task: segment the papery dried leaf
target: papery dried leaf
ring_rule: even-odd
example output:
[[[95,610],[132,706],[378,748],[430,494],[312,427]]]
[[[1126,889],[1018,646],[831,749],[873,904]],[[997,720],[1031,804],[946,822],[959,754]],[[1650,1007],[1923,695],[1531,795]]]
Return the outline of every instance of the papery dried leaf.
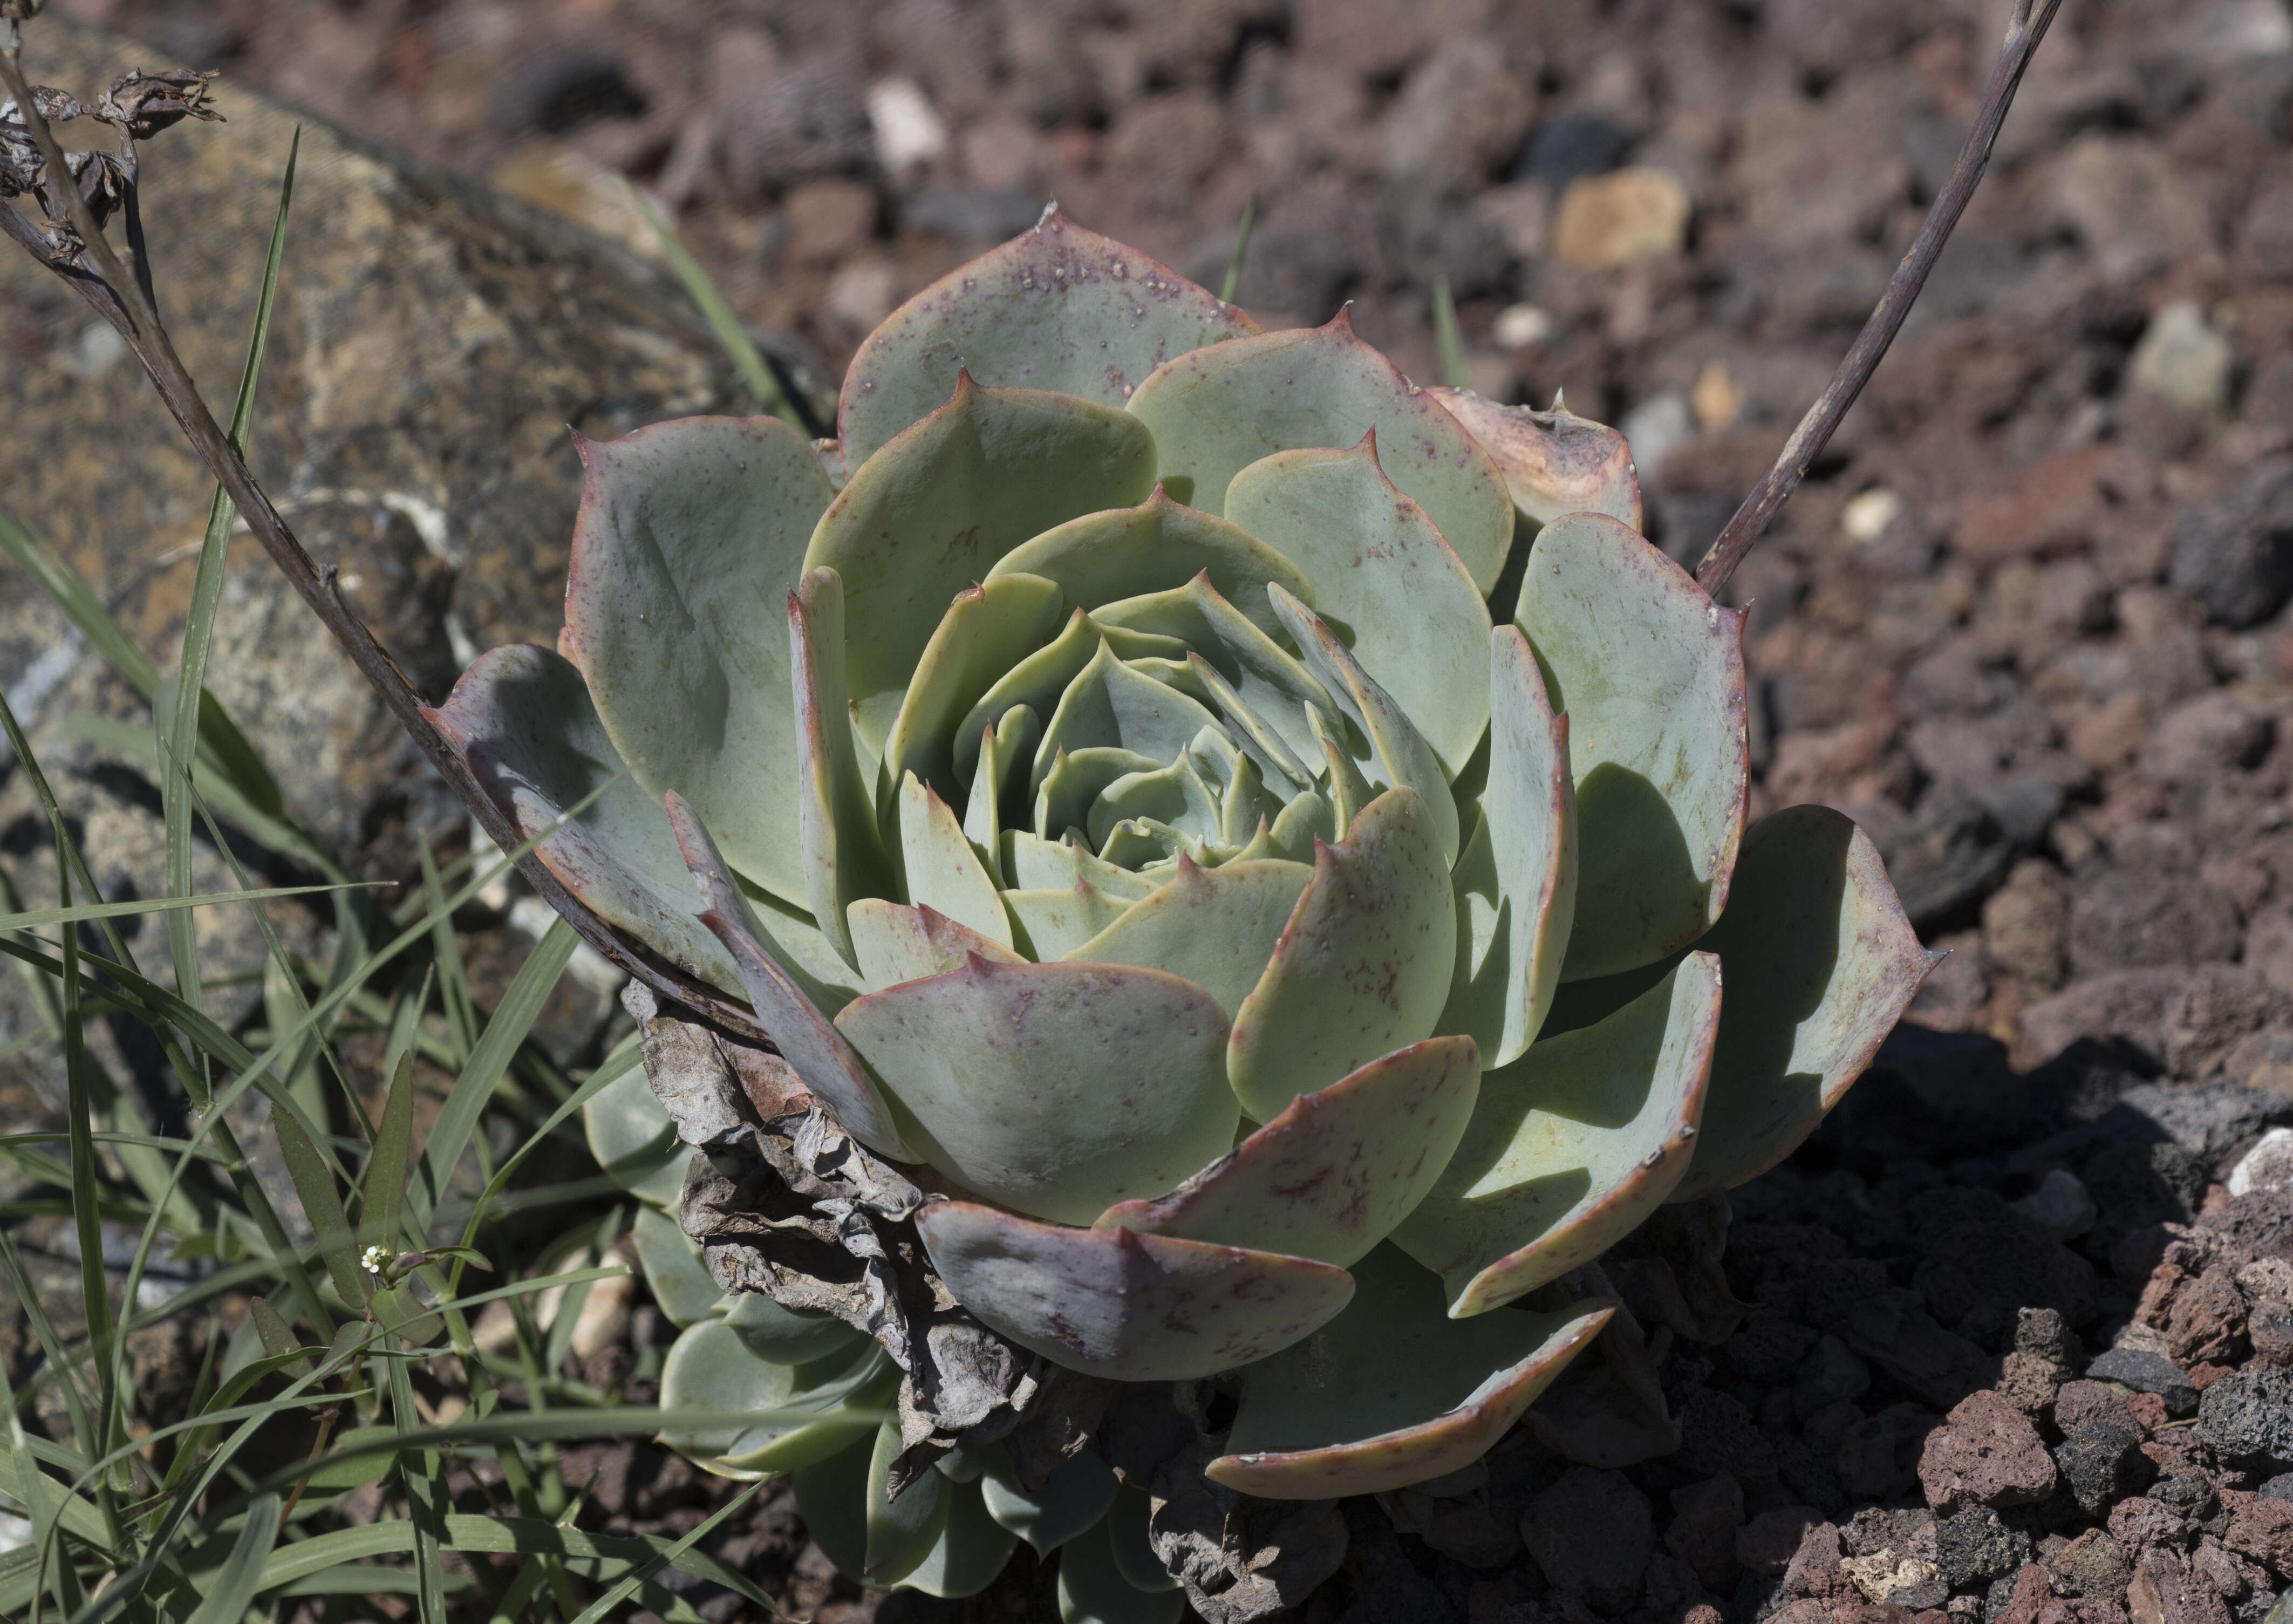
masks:
[[[1228,1490],[1203,1476],[1203,1467],[1222,1450],[1219,1441],[1201,1440],[1182,1458],[1154,1494],[1148,1529],[1149,1544],[1168,1571],[1179,1579],[1195,1611],[1209,1624],[1249,1624],[1300,1604],[1344,1560],[1349,1537],[1340,1501],[1264,1500]]]
[[[1189,1604],[1208,1624],[1251,1624],[1296,1605],[1338,1569],[1347,1553],[1348,1533],[1340,1502],[1265,1499],[1236,1493],[1207,1479],[1203,1468],[1224,1451],[1226,1433],[1202,1431],[1197,1384],[1130,1384],[1122,1385],[1106,1413],[1099,1446],[1122,1482],[1151,1497],[1147,1539],[1156,1559],[1184,1586]]]
[[[661,1010],[649,990],[633,983],[623,997],[644,1027],[647,1076],[685,1141],[708,1153],[692,1164],[679,1212],[685,1233],[700,1244],[712,1278],[726,1291],[761,1291],[788,1309],[824,1311],[874,1337],[905,1372],[896,1401],[904,1449],[891,1470],[895,1490],[958,1445],[1002,1438],[1030,1409],[1040,1382],[1039,1360],[969,1318],[937,1279],[909,1220],[927,1194],[845,1132],[775,1056]]]
[[[68,93],[57,87],[44,85],[29,86],[33,105],[49,124],[67,123],[85,116],[88,109]]]
[[[186,118],[223,122],[223,117],[208,100],[208,85],[217,76],[215,72],[171,69],[150,73],[139,69],[121,77],[108,88],[96,109],[97,117],[121,128],[136,140],[145,140]]]
[[[125,204],[131,182],[122,160],[109,152],[68,153],[67,158],[77,184],[99,228],[108,223],[111,216]]]

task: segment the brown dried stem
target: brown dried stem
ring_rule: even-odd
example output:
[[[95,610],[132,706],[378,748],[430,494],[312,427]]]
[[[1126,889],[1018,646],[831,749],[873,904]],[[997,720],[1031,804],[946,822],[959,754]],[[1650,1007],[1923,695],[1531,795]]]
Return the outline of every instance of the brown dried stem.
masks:
[[[0,201],[0,227],[73,287],[126,343],[194,450],[225,490],[248,529],[398,719],[431,765],[502,851],[517,849],[525,839],[420,711],[424,702],[378,641],[334,590],[332,567],[322,573],[252,475],[206,405],[147,293],[145,277],[125,268],[102,232],[21,72],[20,39],[0,28],[0,88],[12,99],[46,167],[37,198],[54,223],[68,224],[77,240],[59,248],[14,207]],[[741,1035],[768,1039],[747,1008],[644,954],[622,939],[529,853],[517,865],[532,887],[594,949],[660,992]]]
[[[1911,248],[1898,265],[1886,290],[1827,386],[1800,421],[1773,467],[1739,507],[1696,569],[1697,581],[1715,596],[1821,453],[1893,341],[1988,166],[1993,145],[2026,69],[2060,4],[2060,0],[2017,0],[2005,39],[1976,117],[1948,180],[1935,199]]]

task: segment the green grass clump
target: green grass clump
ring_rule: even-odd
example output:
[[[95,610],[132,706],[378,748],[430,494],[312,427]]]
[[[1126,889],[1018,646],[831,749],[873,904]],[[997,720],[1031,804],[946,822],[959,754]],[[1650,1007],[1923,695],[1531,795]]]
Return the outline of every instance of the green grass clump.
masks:
[[[558,1470],[567,1443],[723,1425],[732,1417],[636,1404],[561,1375],[587,1293],[625,1270],[611,1251],[635,1209],[622,1188],[595,1173],[551,1180],[552,1162],[588,1168],[579,1108],[638,1062],[633,1037],[587,1071],[562,1072],[532,1036],[578,942],[561,920],[535,946],[488,1011],[480,1010],[451,921],[521,856],[423,865],[419,890],[386,908],[296,822],[259,753],[203,683],[233,513],[218,491],[208,519],[178,670],[163,676],[112,621],[95,593],[33,531],[0,513],[0,547],[150,707],[148,722],[83,716],[66,728],[158,774],[166,834],[164,896],[106,903],[17,717],[0,697],[0,723],[48,823],[57,905],[33,909],[0,870],[0,952],[24,977],[37,1024],[0,1055],[61,1070],[68,1100],[63,1130],[0,1134],[0,1157],[19,1176],[0,1208],[0,1271],[40,1353],[20,1386],[0,1361],[0,1509],[29,1522],[29,1539],[0,1554],[0,1618],[27,1623],[280,1619],[318,1597],[325,1617],[371,1618],[382,1595],[420,1620],[547,1619],[588,1624],[641,1606],[671,1621],[700,1617],[661,1578],[667,1568],[714,1581],[774,1617],[772,1598],[699,1546],[761,1487],[734,1494],[681,1539],[592,1534],[575,1526],[586,1503]],[[232,1031],[209,1014],[192,925],[197,909],[247,909],[266,947],[261,1024]],[[97,1019],[148,1032],[182,1096],[182,1133],[159,1133],[88,1043]],[[79,1258],[77,1304],[45,1298],[19,1243],[23,1224],[69,1218]],[[199,1351],[189,1399],[140,1393],[130,1344],[160,1326]],[[293,175],[291,158],[231,430],[243,443],[277,283]],[[268,910],[296,897],[332,910],[335,952],[321,963],[291,951]],[[160,914],[170,962],[162,979],[138,963],[120,922]],[[251,841],[316,879],[287,888],[251,885],[238,854]],[[233,889],[195,893],[191,842],[199,829],[234,873]],[[261,1094],[276,1146],[245,1146],[232,1125],[250,1089]],[[488,1514],[458,1511],[447,1488],[450,1469],[498,1487]],[[415,1132],[417,1060],[451,1081],[425,1131]],[[155,1258],[206,1271],[171,1295],[144,1291]],[[370,1116],[352,1054],[379,1050],[385,1089]],[[280,1211],[255,1170],[283,1160],[301,1214]],[[507,1336],[475,1335],[479,1310],[507,1313]],[[38,1417],[61,1410],[69,1441],[51,1438]],[[374,1515],[374,1484],[404,1514]],[[559,1268],[575,1252],[605,1260],[603,1267]],[[426,1410],[417,1385],[459,1402]],[[367,1490],[362,1522],[343,1514]]]

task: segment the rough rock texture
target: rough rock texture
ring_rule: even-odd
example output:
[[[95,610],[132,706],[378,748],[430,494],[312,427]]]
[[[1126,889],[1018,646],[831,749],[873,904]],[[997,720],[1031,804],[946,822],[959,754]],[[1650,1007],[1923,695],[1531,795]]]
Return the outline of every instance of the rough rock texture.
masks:
[[[1949,1411],[1943,1425],[1927,1436],[1917,1473],[1929,1506],[1946,1516],[1974,1508],[2023,1505],[2043,1500],[2054,1488],[2055,1468],[2036,1428],[2023,1413],[1995,1392],[1973,1393]]]
[[[321,125],[305,124],[281,288],[251,437],[250,462],[315,558],[338,568],[344,597],[369,621],[418,689],[440,698],[470,654],[503,640],[554,638],[579,475],[567,429],[609,436],[664,417],[732,407],[736,390],[720,353],[672,283],[636,257],[519,202],[417,170]],[[0,307],[10,312],[6,411],[17,431],[0,435],[0,497],[77,569],[163,670],[173,661],[211,490],[134,361],[91,312],[12,246],[0,258]],[[390,719],[250,540],[232,551],[209,680],[285,786],[287,807],[328,847],[393,878],[410,865],[412,835],[456,835],[465,821]],[[230,123],[171,130],[147,149],[142,190],[162,306],[214,410],[228,415],[296,117],[228,83],[217,92]],[[158,889],[148,813],[127,784],[150,767],[71,741],[57,724],[72,710],[132,710],[124,692],[40,594],[18,591],[0,604],[0,670],[27,672],[37,654],[69,646],[77,654],[29,699],[35,744],[77,816],[104,820],[105,882]],[[37,73],[65,85],[96,86],[150,53],[45,20],[37,35]],[[30,802],[20,779],[0,789],[0,822],[13,821]],[[244,947],[210,970],[220,978],[247,962]],[[232,889],[222,869],[202,889]]]

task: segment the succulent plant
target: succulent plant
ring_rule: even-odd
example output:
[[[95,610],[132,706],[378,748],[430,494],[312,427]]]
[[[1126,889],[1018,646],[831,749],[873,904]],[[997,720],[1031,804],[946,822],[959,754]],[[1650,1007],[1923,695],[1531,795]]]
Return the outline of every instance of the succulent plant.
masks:
[[[1212,1482],[1254,1497],[1308,1500],[1420,1483],[1478,1459],[1610,1317],[1611,1301],[1521,1302],[1599,1256],[1659,1206],[1734,1186],[1787,1155],[1865,1066],[1928,968],[1868,840],[1835,811],[1795,807],[1745,829],[1749,779],[1741,621],[1640,533],[1640,497],[1621,439],[1596,424],[1413,385],[1349,323],[1273,333],[1166,268],[1055,215],[897,310],[859,349],[843,385],[837,440],[813,444],[777,419],[690,418],[580,448],[587,469],[559,647],[493,650],[431,717],[568,889],[660,963],[738,999],[841,1126],[936,1195],[913,1217],[939,1280],[979,1322],[1058,1367],[1125,1382],[1218,1380],[1237,1406]],[[991,1449],[957,1451],[894,1498],[884,1492],[899,1430],[871,1422],[899,1373],[860,1332],[720,1289],[676,1223],[648,1212],[636,1238],[657,1295],[685,1330],[665,1372],[672,1400],[817,1410],[818,1421],[673,1441],[718,1472],[792,1471],[816,1536],[855,1574],[957,1594],[984,1583],[1017,1537],[1068,1547],[1074,1616],[1151,1616],[1179,1603],[1139,1540],[1145,1502],[1087,1455],[1030,1495]],[[662,1112],[633,1075],[590,1107],[599,1155],[625,1170],[665,1160]],[[644,1192],[673,1205],[675,1166]]]

